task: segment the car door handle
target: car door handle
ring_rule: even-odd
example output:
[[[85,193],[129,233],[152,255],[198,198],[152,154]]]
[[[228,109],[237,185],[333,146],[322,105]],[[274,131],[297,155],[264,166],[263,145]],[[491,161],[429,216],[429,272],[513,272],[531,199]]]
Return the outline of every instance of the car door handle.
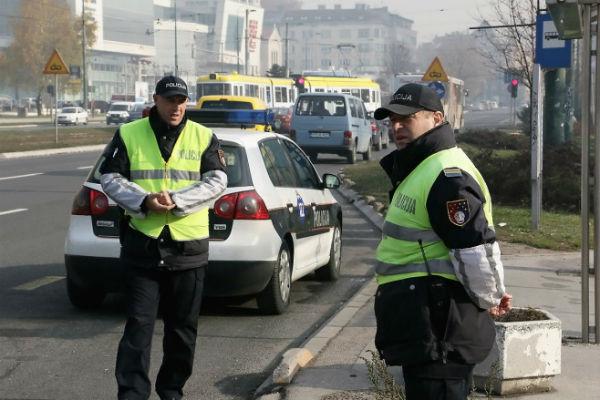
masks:
[[[287,203],[286,205],[287,207],[289,212],[292,213],[293,213],[294,209],[294,205],[291,203]]]
[[[354,127],[358,128],[360,126],[357,124],[352,124],[352,127]]]

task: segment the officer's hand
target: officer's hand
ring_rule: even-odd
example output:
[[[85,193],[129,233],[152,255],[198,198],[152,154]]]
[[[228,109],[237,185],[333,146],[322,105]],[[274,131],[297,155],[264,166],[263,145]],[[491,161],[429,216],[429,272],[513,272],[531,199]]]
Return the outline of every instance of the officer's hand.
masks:
[[[169,206],[174,205],[174,203],[168,191],[163,190],[161,193],[157,193],[158,195],[158,202],[163,205],[165,206]]]
[[[489,313],[493,316],[501,316],[507,313],[512,307],[511,300],[512,302],[512,295],[505,293],[501,299],[499,305],[497,306],[492,307],[489,311]]]
[[[175,208],[175,204],[173,204],[169,195],[168,200],[169,204],[162,204],[167,202],[164,197],[164,193],[151,193],[146,197],[145,202],[146,207],[149,211],[158,212],[165,212]]]

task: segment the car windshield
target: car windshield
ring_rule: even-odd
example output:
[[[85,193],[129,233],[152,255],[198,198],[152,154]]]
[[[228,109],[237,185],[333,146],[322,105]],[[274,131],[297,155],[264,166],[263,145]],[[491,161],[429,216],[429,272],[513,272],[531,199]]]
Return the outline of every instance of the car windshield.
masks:
[[[346,108],[344,98],[339,96],[305,96],[298,99],[295,115],[312,116],[342,116],[346,115]]]
[[[229,110],[238,109],[245,109],[249,110],[253,109],[252,104],[248,102],[240,101],[214,100],[209,100],[202,103],[201,108],[212,109],[231,109]]]
[[[110,105],[109,111],[127,111],[128,107],[127,105],[115,104],[111,104],[113,105]]]
[[[238,145],[230,143],[225,143],[221,142],[221,148],[224,153],[224,157],[226,165],[226,171],[228,179],[228,188],[237,187],[250,186],[252,183],[250,176],[248,163],[246,157],[244,148]],[[95,183],[100,183],[100,176],[99,169],[106,157],[103,154],[99,159],[87,178],[88,182]]]
[[[62,109],[62,113],[75,113],[77,112],[76,108],[72,107],[67,107],[69,108],[64,108]]]
[[[137,111],[140,112],[147,106],[144,104],[136,104],[134,107],[133,111]]]

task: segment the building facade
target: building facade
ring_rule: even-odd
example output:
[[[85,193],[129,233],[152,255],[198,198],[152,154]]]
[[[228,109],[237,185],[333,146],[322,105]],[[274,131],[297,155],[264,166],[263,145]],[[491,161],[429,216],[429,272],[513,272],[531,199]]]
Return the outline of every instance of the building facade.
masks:
[[[345,9],[335,4],[332,9],[322,4],[315,9],[294,10],[285,14],[281,23],[288,28],[288,43],[289,67],[292,72],[297,73],[308,70],[342,71],[342,74],[381,76],[394,73],[405,62],[411,62],[414,58],[417,34],[412,28],[413,21],[390,12],[387,7],[372,8],[365,4],[356,4],[354,8]]]

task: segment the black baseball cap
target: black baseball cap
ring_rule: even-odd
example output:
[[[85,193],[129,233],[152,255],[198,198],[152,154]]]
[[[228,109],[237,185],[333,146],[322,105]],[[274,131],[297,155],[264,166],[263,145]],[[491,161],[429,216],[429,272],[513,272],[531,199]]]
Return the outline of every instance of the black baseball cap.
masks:
[[[422,110],[437,111],[445,113],[440,99],[434,90],[424,85],[416,83],[410,83],[402,86],[395,92],[389,104],[379,108],[374,113],[374,118],[380,120],[389,117],[391,112],[404,116],[412,114]]]
[[[164,76],[156,85],[155,94],[163,97],[182,96],[188,97],[188,90],[187,85],[184,80],[178,77],[174,76]]]

